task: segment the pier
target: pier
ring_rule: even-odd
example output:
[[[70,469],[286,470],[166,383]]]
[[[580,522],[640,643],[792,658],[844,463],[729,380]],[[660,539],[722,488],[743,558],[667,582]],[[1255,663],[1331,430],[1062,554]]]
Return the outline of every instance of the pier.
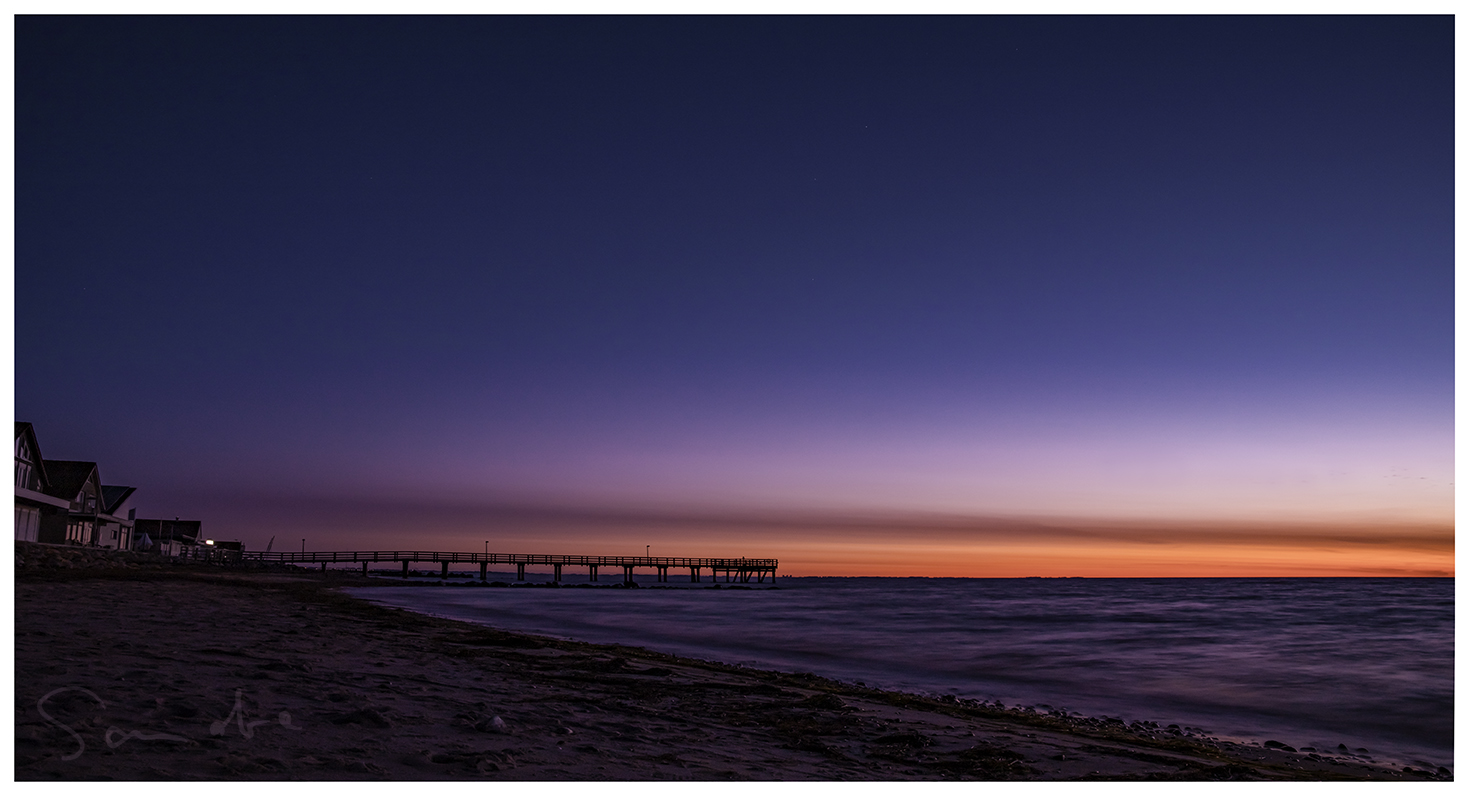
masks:
[[[320,565],[324,572],[329,564],[361,564],[363,574],[367,575],[369,565],[375,563],[401,564],[402,577],[408,578],[410,564],[425,562],[441,564],[441,578],[448,578],[450,564],[478,564],[480,580],[486,580],[489,565],[515,565],[518,580],[525,580],[526,566],[551,566],[554,582],[561,582],[564,567],[587,567],[590,581],[597,583],[601,569],[621,570],[623,584],[631,584],[635,568],[654,569],[659,583],[669,582],[669,571],[688,569],[691,583],[701,583],[705,570],[713,583],[723,574],[725,582],[763,582],[767,575],[774,581],[778,559],[656,557],[648,556],[588,556],[413,551],[341,551],[337,552],[238,552],[242,563]]]

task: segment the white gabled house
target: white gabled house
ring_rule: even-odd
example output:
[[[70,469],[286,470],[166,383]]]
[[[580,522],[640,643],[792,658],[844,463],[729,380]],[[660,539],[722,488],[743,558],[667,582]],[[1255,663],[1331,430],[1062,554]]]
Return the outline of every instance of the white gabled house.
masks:
[[[20,541],[36,542],[40,540],[43,517],[55,515],[66,511],[70,505],[69,501],[50,494],[51,485],[32,424],[25,422],[15,422],[15,540]]]

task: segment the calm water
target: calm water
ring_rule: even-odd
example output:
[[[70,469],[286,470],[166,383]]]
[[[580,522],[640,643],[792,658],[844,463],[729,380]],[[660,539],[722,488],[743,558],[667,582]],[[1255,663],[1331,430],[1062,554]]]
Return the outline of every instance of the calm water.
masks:
[[[383,603],[501,628],[596,642],[629,644],[684,655],[789,671],[800,670],[886,688],[969,697],[1201,728],[1216,736],[1329,749],[1366,747],[1377,762],[1453,767],[1453,579],[1005,579],[780,578],[778,590],[511,588],[362,588],[354,593]]]

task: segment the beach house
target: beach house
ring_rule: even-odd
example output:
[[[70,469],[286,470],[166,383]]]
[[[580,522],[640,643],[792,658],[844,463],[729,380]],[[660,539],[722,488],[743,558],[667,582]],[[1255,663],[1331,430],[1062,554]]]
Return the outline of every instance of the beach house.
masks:
[[[99,515],[96,544],[102,547],[123,550],[132,550],[133,531],[136,509],[129,505],[136,488],[131,486],[111,485],[102,485],[102,499],[103,513]]]
[[[44,465],[50,484],[46,492],[52,497],[67,501],[64,511],[42,515],[38,540],[42,543],[88,545],[95,544],[96,532],[102,512],[100,475],[96,462],[62,460],[45,460]]]
[[[54,544],[69,544],[124,549],[131,549],[135,509],[129,505],[136,488],[131,486],[103,485],[96,462],[44,459],[32,423],[15,422],[15,456],[16,540]]]
[[[15,540],[20,541],[39,542],[43,516],[56,514],[65,511],[70,504],[67,500],[49,495],[50,484],[32,424],[27,422],[15,422]]]

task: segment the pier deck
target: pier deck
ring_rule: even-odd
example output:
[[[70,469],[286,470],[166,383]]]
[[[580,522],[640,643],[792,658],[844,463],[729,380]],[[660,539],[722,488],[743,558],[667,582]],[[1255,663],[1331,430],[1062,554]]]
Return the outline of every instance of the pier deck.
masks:
[[[552,566],[554,582],[561,582],[563,566],[588,567],[591,582],[597,582],[601,567],[621,568],[624,583],[632,583],[634,568],[651,568],[657,572],[659,582],[668,582],[669,569],[689,569],[691,582],[701,582],[702,571],[707,569],[715,581],[723,573],[726,582],[763,582],[768,574],[773,582],[778,563],[776,559],[659,557],[647,556],[592,556],[416,551],[328,551],[324,552],[245,552],[238,554],[243,563],[302,564],[321,564],[323,571],[331,563],[362,563],[364,575],[372,563],[402,563],[402,577],[408,577],[410,563],[436,562],[441,564],[441,577],[447,578],[450,564],[479,564],[481,581],[486,579],[489,564],[516,565],[517,580],[525,580],[525,566]]]

